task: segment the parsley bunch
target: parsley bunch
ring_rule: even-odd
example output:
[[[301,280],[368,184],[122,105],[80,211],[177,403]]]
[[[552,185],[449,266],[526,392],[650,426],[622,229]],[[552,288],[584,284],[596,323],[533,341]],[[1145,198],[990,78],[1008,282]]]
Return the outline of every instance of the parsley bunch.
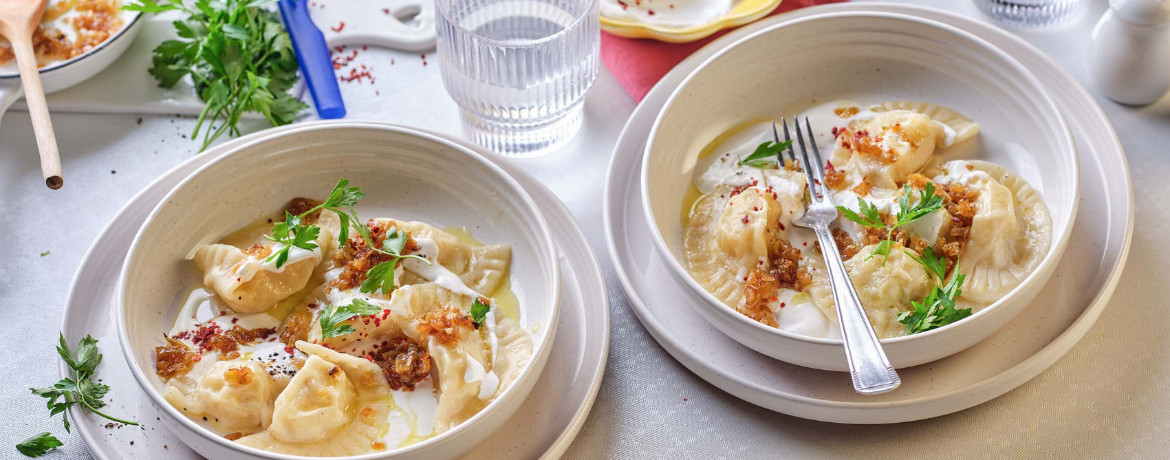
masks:
[[[898,200],[899,210],[895,218],[895,223],[891,226],[886,225],[877,208],[858,196],[859,213],[842,206],[836,206],[847,219],[863,226],[885,230],[887,235],[886,239],[881,241],[866,260],[875,255],[884,255],[883,264],[888,260],[889,253],[893,246],[893,231],[897,228],[914,222],[942,208],[943,204],[943,198],[935,194],[935,188],[933,183],[928,182],[920,193],[920,201],[911,207],[910,198],[912,191],[909,185],[904,185],[902,192]]]
[[[937,279],[940,284],[935,286],[925,299],[919,302],[910,302],[913,310],[901,313],[898,318],[899,322],[907,325],[908,332],[912,334],[934,329],[960,320],[972,314],[972,309],[959,309],[955,307],[955,300],[962,294],[961,287],[965,279],[965,275],[958,273],[957,269],[949,281],[945,281],[946,262],[944,258],[939,257],[928,246],[921,257],[916,257],[907,250],[907,254],[924,266],[933,279]]]
[[[278,13],[265,7],[276,0],[196,0],[188,7],[183,0],[138,0],[123,6],[127,10],[148,13],[158,13],[175,10],[186,14],[186,18],[173,23],[179,39],[165,40],[153,50],[152,66],[149,71],[161,87],[170,88],[185,77],[190,76],[198,95],[206,104],[197,121],[192,137],[197,138],[202,130],[202,150],[227,131],[232,137],[240,134],[238,124],[243,112],[261,113],[273,127],[290,123],[307,105],[288,93],[297,80],[297,61],[289,39]]]

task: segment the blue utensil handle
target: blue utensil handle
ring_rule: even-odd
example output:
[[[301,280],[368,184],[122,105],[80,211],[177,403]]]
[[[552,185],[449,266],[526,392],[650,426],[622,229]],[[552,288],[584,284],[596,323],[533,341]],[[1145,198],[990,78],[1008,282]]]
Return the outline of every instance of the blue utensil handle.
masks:
[[[309,89],[319,117],[323,119],[335,119],[345,117],[346,111],[332,63],[330,51],[322,33],[311,19],[306,0],[280,0],[278,6],[288,32],[304,78]]]

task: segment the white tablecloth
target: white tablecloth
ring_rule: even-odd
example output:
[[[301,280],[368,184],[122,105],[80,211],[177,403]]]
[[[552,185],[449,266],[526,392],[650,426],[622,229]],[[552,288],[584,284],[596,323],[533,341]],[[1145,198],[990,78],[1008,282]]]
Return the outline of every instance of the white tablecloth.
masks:
[[[688,372],[653,341],[631,311],[610,266],[601,228],[601,199],[604,176],[614,142],[635,104],[604,69],[588,98],[584,130],[562,151],[520,163],[537,175],[570,207],[605,269],[612,305],[612,346],[605,379],[591,415],[566,458],[708,458],[913,456],[1032,457],[1161,457],[1170,449],[1170,315],[1158,309],[1167,306],[1170,252],[1160,239],[1170,230],[1170,165],[1170,97],[1141,110],[1123,107],[1098,96],[1127,149],[1137,197],[1136,228],[1129,264],[1112,303],[1090,333],[1065,357],[1034,380],[1000,398],[966,411],[930,420],[890,426],[843,426],[807,421],[767,411],[725,394]],[[59,419],[49,420],[42,400],[26,390],[58,380],[54,348],[67,289],[83,254],[100,230],[126,201],[156,176],[194,153],[196,146],[184,137],[194,124],[192,119],[122,115],[54,114],[67,183],[61,191],[47,191],[40,176],[31,126],[24,112],[6,114],[0,129],[0,243],[0,323],[8,328],[0,337],[3,414],[0,418],[0,458],[19,457],[12,445],[40,431],[54,431],[67,445],[53,458],[86,456],[86,448],[76,435],[62,436]],[[377,85],[343,85],[352,118],[385,121],[459,134],[456,108],[443,91],[436,65],[423,66],[420,56],[371,50],[363,58],[379,71]],[[1097,0],[1080,20],[1062,28],[1017,33],[1049,54],[1093,91],[1085,58],[1090,28],[1106,5]],[[921,2],[982,17],[968,0],[915,0]],[[120,353],[112,344],[105,344],[105,354]],[[385,65],[389,56],[396,56],[396,65]]]

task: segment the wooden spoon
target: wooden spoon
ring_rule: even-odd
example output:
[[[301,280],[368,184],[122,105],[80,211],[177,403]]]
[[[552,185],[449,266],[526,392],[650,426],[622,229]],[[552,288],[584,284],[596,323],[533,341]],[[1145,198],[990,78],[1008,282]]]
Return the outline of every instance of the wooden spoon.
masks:
[[[48,0],[0,0],[0,34],[10,42],[20,70],[24,96],[32,121],[39,149],[42,170],[47,186],[52,189],[59,189],[63,184],[62,171],[58,149],[39,75],[38,63],[33,49],[32,36],[40,22]]]

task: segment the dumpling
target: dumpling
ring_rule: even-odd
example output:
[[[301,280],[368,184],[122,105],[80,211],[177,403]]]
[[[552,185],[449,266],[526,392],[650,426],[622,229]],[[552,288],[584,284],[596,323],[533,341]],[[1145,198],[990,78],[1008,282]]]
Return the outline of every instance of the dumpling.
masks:
[[[727,185],[722,185],[701,199],[696,205],[684,233],[684,251],[689,271],[697,282],[719,299],[731,307],[738,307],[744,296],[744,279],[751,269],[767,263],[769,241],[779,234],[778,220],[782,210],[774,195],[757,188],[747,188],[736,194],[736,189]]]
[[[194,260],[197,266],[204,274],[203,283],[212,288],[227,305],[238,313],[259,313],[267,310],[281,300],[305,287],[320,259],[319,252],[304,254],[276,269],[274,265],[263,263],[264,258],[251,255],[236,247],[223,244],[210,244],[199,248],[195,253]]]
[[[434,336],[427,337],[427,348],[434,362],[436,371],[431,374],[434,379],[437,375],[438,401],[435,413],[436,426],[435,433],[441,433],[469,419],[485,407],[499,387],[498,378],[495,374],[489,374],[484,364],[486,360],[484,342],[481,335],[472,327],[465,325],[455,327],[462,330],[449,340]],[[490,386],[490,394],[484,394],[484,385]]]
[[[944,127],[925,115],[905,109],[879,113],[872,118],[855,120],[839,133],[830,160],[838,170],[843,170],[851,183],[867,182],[872,187],[894,189],[910,174],[918,171],[928,163],[937,145],[946,139]]]
[[[200,247],[194,252],[194,263],[204,273],[203,283],[214,290],[231,309],[240,313],[257,313],[266,311],[282,300],[304,289],[315,272],[323,272],[322,254],[334,252],[338,245],[337,236],[340,226],[339,219],[332,213],[323,213],[317,221],[322,226],[316,242],[318,248],[310,251],[298,248],[291,248],[288,261],[277,269],[274,262],[264,262],[271,248],[265,249],[260,252],[242,250],[238,247],[226,244],[211,244]]]
[[[389,415],[393,402],[392,394],[380,368],[367,360],[336,352],[321,346],[302,341],[297,343],[297,348],[309,355],[303,366],[276,399],[271,423],[265,431],[237,439],[238,443],[256,448],[284,454],[311,456],[344,456],[361,454],[386,447],[378,441],[389,425]]]
[[[1051,222],[1046,206],[1037,192],[1022,179],[998,165],[982,161],[953,161],[941,165],[933,180],[942,184],[961,182],[970,190],[977,193],[974,206],[975,212],[968,235],[966,247],[959,257],[959,271],[967,275],[960,298],[973,302],[986,304],[998,300],[1022,282],[1039,264],[1048,249],[1051,239]]]
[[[433,283],[405,286],[394,291],[390,317],[408,338],[418,343],[424,343],[434,363],[432,375],[438,390],[438,402],[436,410],[436,433],[441,433],[475,415],[490,401],[501,386],[500,375],[493,369],[482,334],[473,325],[465,313],[474,299],[451,292]],[[524,348],[522,343],[511,343],[521,339],[506,337],[501,342],[508,351]],[[524,359],[520,354],[508,354],[506,360],[510,367]],[[506,367],[500,370],[512,370]]]
[[[396,225],[407,231],[420,246],[420,253],[428,256],[460,278],[465,285],[484,296],[490,296],[507,273],[511,257],[511,246],[505,245],[472,246],[461,241],[455,236],[423,222],[414,222],[396,221],[389,219],[375,219],[376,222]],[[416,284],[420,281],[417,276],[407,278],[404,282],[408,284]]]
[[[531,359],[533,351],[533,343],[531,338],[516,321],[510,318],[497,316],[496,331],[498,341],[493,367],[500,380],[499,386],[501,390],[510,387],[518,378]]]
[[[163,392],[166,400],[186,415],[194,418],[205,417],[208,422],[223,432],[248,434],[260,431],[268,427],[272,419],[274,401],[280,390],[263,365],[255,361],[217,361],[196,381],[191,375],[169,379]]]
[[[901,111],[910,111],[925,115],[943,126],[945,137],[939,144],[940,147],[946,147],[963,142],[977,135],[980,127],[978,123],[953,109],[927,102],[902,100],[900,101],[892,101],[875,105],[868,109],[874,112]]]
[[[911,301],[918,301],[926,297],[934,286],[933,280],[921,265],[907,254],[908,249],[895,242],[890,251],[888,261],[881,255],[872,255],[877,245],[866,245],[853,257],[844,263],[875,332],[880,339],[905,335],[905,326],[897,321],[898,314],[911,309]],[[813,281],[808,291],[815,305],[835,323],[838,318],[832,293],[823,259],[818,255],[809,256]]]
[[[464,311],[468,311],[474,299],[468,296],[457,294],[434,283],[426,283],[404,286],[395,290],[390,301],[390,313],[388,317],[392,325],[390,326],[415,342],[422,342],[423,338],[419,331],[419,324],[425,314],[436,309],[446,306],[452,306]]]

